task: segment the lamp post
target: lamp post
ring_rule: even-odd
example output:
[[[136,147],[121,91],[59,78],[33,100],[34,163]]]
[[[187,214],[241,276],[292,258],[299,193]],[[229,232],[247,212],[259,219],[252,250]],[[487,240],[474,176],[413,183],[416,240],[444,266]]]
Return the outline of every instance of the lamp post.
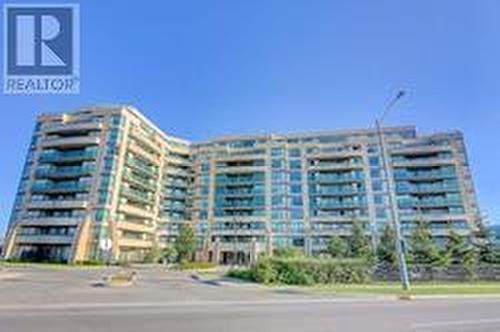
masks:
[[[396,198],[394,181],[389,163],[382,125],[383,120],[386,115],[393,107],[405,94],[405,92],[401,90],[397,94],[386,106],[381,116],[377,119],[375,121],[378,138],[382,160],[382,164],[389,194],[389,201],[391,217],[396,235],[396,249],[398,257],[398,261],[401,284],[404,290],[410,290],[410,284],[404,250],[404,241],[401,232],[397,203]]]

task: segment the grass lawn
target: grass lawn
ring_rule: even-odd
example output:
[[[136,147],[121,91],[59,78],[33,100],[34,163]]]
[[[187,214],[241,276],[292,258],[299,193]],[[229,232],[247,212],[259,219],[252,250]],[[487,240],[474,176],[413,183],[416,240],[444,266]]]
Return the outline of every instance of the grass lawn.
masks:
[[[100,268],[105,267],[105,265],[91,264],[72,264],[52,262],[45,262],[41,263],[35,262],[18,262],[0,261],[0,267],[10,268],[9,267],[15,268],[18,267],[22,268],[23,267],[30,267],[53,268],[58,268],[62,269],[73,268]]]
[[[373,283],[361,285],[334,284],[332,285],[321,285],[309,287],[296,287],[306,291],[311,291],[315,293],[341,294],[346,295],[350,294],[390,295],[401,295],[405,294],[418,295],[500,295],[500,282],[479,282],[417,282],[412,284],[409,293],[403,292],[399,283]]]

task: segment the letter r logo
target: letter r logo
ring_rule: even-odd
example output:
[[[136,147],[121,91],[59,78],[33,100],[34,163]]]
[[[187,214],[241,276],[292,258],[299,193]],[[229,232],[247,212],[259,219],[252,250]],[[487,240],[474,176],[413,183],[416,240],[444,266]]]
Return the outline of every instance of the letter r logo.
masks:
[[[18,6],[13,5],[6,7],[7,49],[7,75],[41,75],[45,76],[56,75],[68,75],[73,73],[74,46],[73,33],[73,6],[46,7]]]

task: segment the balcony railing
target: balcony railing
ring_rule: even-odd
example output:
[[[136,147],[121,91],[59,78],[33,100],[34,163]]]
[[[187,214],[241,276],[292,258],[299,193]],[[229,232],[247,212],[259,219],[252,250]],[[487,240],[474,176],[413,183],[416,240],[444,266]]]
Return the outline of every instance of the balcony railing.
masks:
[[[96,170],[96,166],[92,165],[93,166],[87,165],[89,166],[72,166],[58,167],[40,168],[34,171],[37,177],[51,177],[55,178],[68,177],[79,177],[87,175],[92,175]]]
[[[56,152],[42,153],[39,158],[40,162],[57,162],[69,161],[90,160],[94,160],[97,156],[97,151],[68,151],[66,152]]]
[[[91,185],[88,183],[68,182],[64,182],[56,183],[58,182],[50,184],[44,184],[46,183],[40,184],[34,183],[31,189],[36,192],[71,192],[73,191],[77,192],[86,191],[90,190]]]

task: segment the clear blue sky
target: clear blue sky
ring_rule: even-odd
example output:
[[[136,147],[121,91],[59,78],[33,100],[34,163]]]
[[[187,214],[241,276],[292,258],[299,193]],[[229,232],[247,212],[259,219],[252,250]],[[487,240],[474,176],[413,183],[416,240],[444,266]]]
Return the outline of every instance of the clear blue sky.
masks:
[[[370,126],[391,93],[402,87],[410,91],[406,98],[388,119],[388,125],[414,124],[423,132],[458,128],[465,133],[473,172],[482,208],[496,221],[500,221],[500,78],[500,2],[495,0],[468,1],[454,0],[384,1],[254,0],[172,1],[131,1],[128,7],[125,1],[86,1],[81,3],[81,94],[72,96],[0,96],[0,107],[3,119],[0,123],[0,232],[8,219],[36,114],[51,111],[58,112],[98,103],[126,103],[135,105],[167,132],[194,140],[200,140],[227,133],[283,132],[320,130]]]

